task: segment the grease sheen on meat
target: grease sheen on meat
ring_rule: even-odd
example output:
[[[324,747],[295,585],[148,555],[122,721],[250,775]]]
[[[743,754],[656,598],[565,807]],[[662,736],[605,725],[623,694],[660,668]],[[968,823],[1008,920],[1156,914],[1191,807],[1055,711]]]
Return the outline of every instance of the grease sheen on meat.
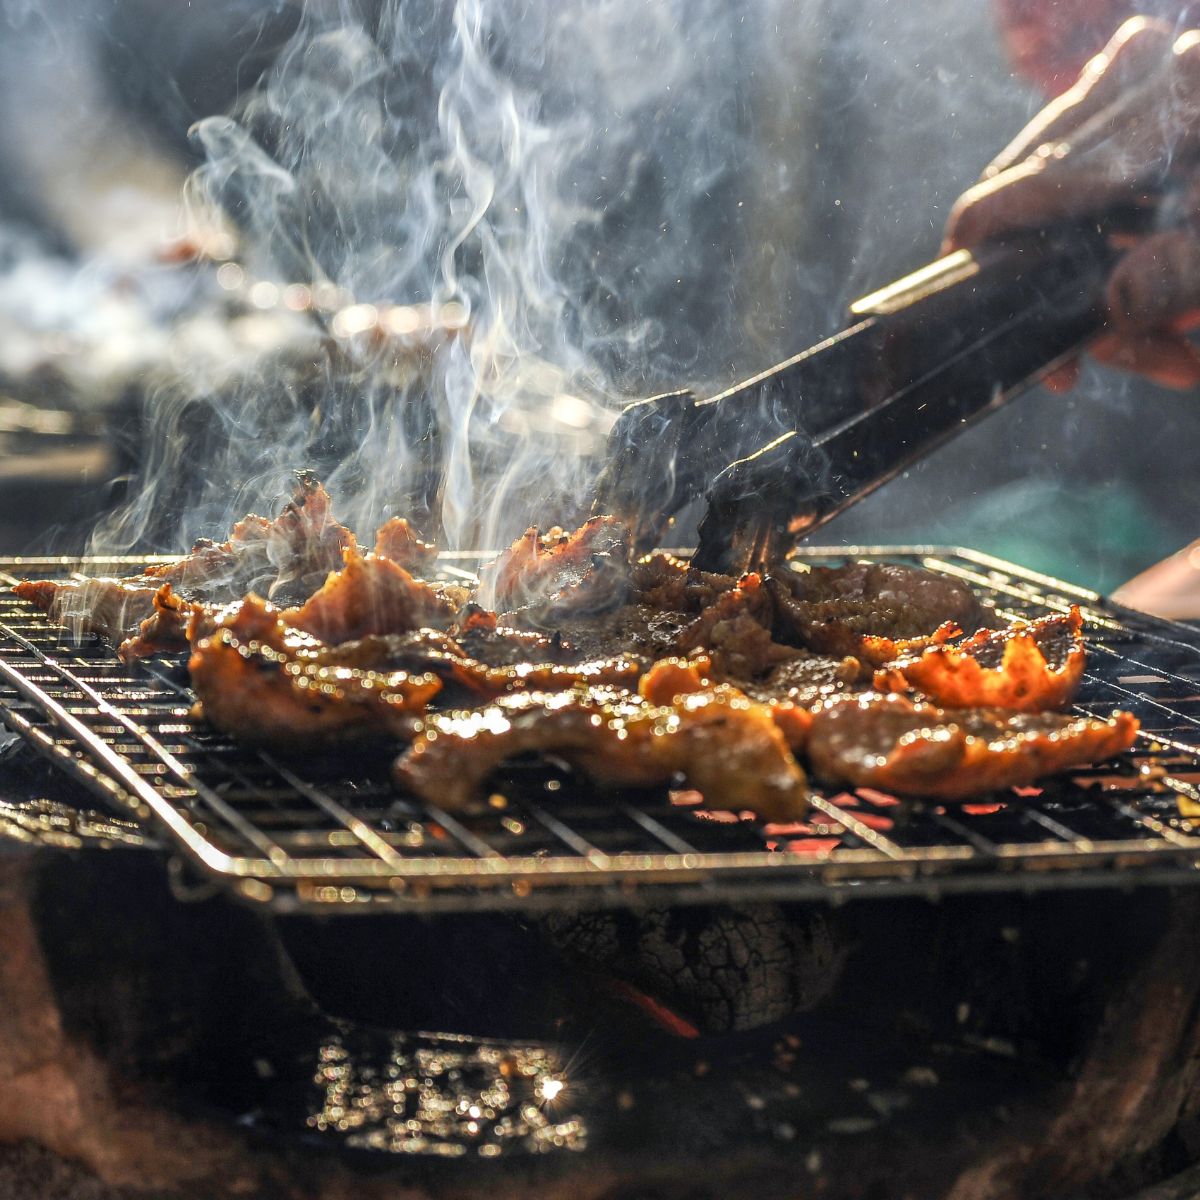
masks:
[[[504,696],[481,709],[427,715],[409,750],[398,761],[394,772],[399,786],[445,808],[463,808],[478,799],[488,778],[506,760],[527,752],[549,753],[568,762],[601,786],[644,787],[668,784],[678,776],[720,808],[747,809],[767,820],[795,820],[807,810],[807,781],[769,707],[754,702],[732,688],[720,686],[676,695],[670,704],[651,704],[635,693],[594,688],[551,694],[532,692]]]
[[[833,699],[814,714],[808,734],[807,754],[817,774],[829,781],[910,794],[958,800],[1004,788],[1028,785],[1045,775],[1107,759],[1129,748],[1136,736],[1139,723],[1129,713],[1117,712],[1108,720],[1057,714],[1026,714],[994,709],[942,709],[897,695],[868,695]]]

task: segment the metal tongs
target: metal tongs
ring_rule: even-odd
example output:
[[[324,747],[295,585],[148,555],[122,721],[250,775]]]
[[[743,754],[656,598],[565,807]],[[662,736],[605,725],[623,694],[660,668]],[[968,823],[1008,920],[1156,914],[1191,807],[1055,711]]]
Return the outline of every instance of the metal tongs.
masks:
[[[633,403],[623,411],[610,433],[608,461],[597,485],[595,512],[613,513],[629,524],[641,551],[661,544],[674,517],[692,501],[705,502],[693,564],[704,570],[739,573],[783,559],[802,538],[983,417],[997,410],[1086,346],[1105,326],[1105,284],[1119,254],[1111,235],[1141,231],[1154,223],[1158,208],[1140,205],[1106,215],[1017,235],[973,251],[959,250],[859,300],[850,309],[851,324],[834,336],[708,400],[684,390]]]

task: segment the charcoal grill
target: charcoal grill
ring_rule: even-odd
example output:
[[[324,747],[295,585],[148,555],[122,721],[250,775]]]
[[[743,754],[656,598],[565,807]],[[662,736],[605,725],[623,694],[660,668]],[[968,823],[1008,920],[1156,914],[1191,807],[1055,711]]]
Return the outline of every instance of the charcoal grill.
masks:
[[[239,746],[189,717],[192,699],[180,664],[156,662],[125,667],[99,638],[67,639],[39,612],[10,594],[0,600],[0,711],[6,724],[95,792],[168,832],[184,866],[222,881],[242,897],[280,909],[463,911],[849,897],[1200,880],[1200,630],[1115,608],[1096,594],[966,548],[868,547],[804,550],[799,557],[811,564],[865,557],[920,565],[964,580],[1007,617],[1063,612],[1079,603],[1087,621],[1090,665],[1076,707],[1091,714],[1132,709],[1144,726],[1137,745],[1119,760],[968,806],[902,800],[870,790],[820,793],[806,822],[774,826],[741,814],[700,809],[667,790],[602,794],[564,771],[534,765],[509,768],[480,814],[453,815],[396,795],[387,778],[387,757],[301,761]],[[0,559],[2,579],[132,573],[147,559]],[[446,554],[438,567],[444,578],[471,578],[479,555]]]

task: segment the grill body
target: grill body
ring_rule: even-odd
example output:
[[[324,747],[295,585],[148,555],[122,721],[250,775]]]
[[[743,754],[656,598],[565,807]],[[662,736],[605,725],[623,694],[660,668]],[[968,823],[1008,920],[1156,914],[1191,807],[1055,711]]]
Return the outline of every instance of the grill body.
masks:
[[[109,646],[90,636],[77,644],[12,594],[0,598],[0,711],[5,723],[94,791],[159,827],[186,863],[247,899],[281,910],[453,912],[865,897],[1200,880],[1200,631],[1107,606],[1097,595],[977,552],[933,547],[855,547],[802,552],[806,563],[833,563],[855,556],[913,563],[966,580],[1005,616],[1038,616],[1082,605],[1089,635],[1089,668],[1076,707],[1100,716],[1120,706],[1142,720],[1140,743],[1120,760],[969,806],[901,800],[866,789],[819,794],[805,823],[772,826],[741,814],[687,806],[666,791],[606,794],[550,766],[514,766],[498,779],[496,792],[478,815],[450,814],[398,795],[388,782],[388,755],[296,760],[242,747],[191,718],[186,676],[179,663],[121,664]],[[0,579],[133,573],[145,560],[9,559],[0,561]],[[479,555],[443,555],[440,571],[448,578],[469,578]]]

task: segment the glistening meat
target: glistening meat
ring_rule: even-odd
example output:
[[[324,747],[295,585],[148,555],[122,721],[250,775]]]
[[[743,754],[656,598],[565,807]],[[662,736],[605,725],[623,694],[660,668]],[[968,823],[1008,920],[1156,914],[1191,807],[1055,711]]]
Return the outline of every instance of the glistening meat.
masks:
[[[1103,720],[1060,713],[1082,676],[1086,654],[1078,612],[997,628],[1002,623],[963,582],[913,567],[862,562],[805,571],[785,562],[743,578],[695,571],[686,561],[661,553],[631,560],[629,533],[612,517],[594,518],[573,532],[529,530],[484,571],[476,590],[428,579],[436,552],[402,517],[384,523],[368,552],[332,515],[321,484],[303,475],[296,495],[274,521],[247,517],[220,543],[201,543],[189,555],[125,580],[26,581],[17,590],[66,627],[119,640],[127,658],[190,647],[191,678],[203,717],[232,736],[294,754],[368,741],[400,750],[394,774],[399,787],[444,807],[469,808],[484,797],[493,774],[514,756],[536,754],[566,762],[602,789],[686,784],[713,806],[789,821],[804,813],[809,789],[804,763],[822,780],[950,800],[982,795],[1113,756],[1131,745],[1138,723],[1125,713]]]

